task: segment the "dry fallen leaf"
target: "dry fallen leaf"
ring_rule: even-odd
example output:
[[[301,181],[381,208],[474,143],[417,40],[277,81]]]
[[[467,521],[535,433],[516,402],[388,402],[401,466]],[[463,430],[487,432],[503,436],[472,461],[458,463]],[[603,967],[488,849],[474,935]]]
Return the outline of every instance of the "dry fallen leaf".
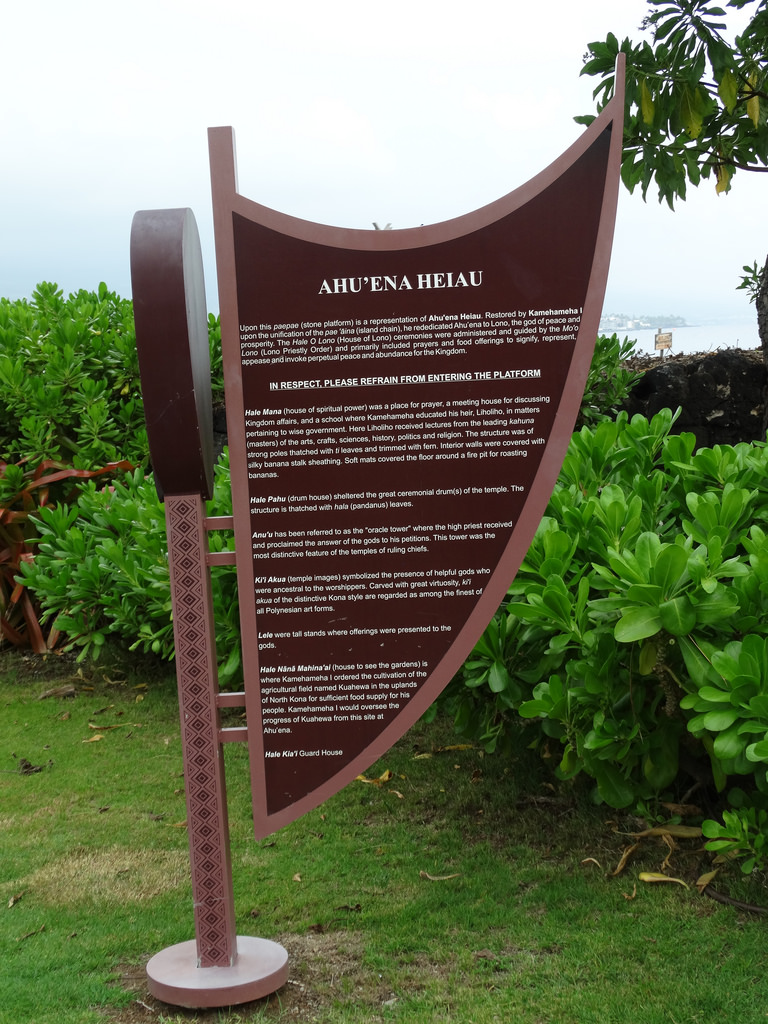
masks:
[[[668,847],[668,852],[660,867],[660,871],[663,872],[669,868],[671,869],[670,859],[675,851],[679,848],[673,837],[666,834],[661,837],[663,841]]]
[[[636,838],[657,837],[670,836],[676,838],[698,838],[702,836],[702,831],[700,827],[680,825],[676,824],[671,824],[663,826],[658,826],[641,831],[628,834]]]
[[[720,870],[717,868],[700,876],[696,882],[696,887],[701,894],[714,879]]]
[[[435,876],[423,870],[419,872],[420,877],[432,881],[442,881],[460,877],[460,873],[456,873],[440,876]]]
[[[386,782],[390,781],[393,777],[393,772],[387,768],[378,778],[370,779],[363,775],[358,775],[355,780],[367,784],[379,786]]]
[[[612,873],[612,877],[615,877],[623,871],[629,860],[639,847],[641,844],[637,842],[625,848],[618,864]]]
[[[697,805],[691,804],[683,804],[667,802],[662,802],[662,806],[673,814],[683,817],[689,817],[701,815],[702,811]]]
[[[62,698],[70,698],[76,696],[76,691],[74,685],[70,684],[65,684],[49,690],[41,694],[38,698],[38,700],[42,700],[55,697]]]
[[[641,872],[638,876],[641,881],[652,883],[664,882],[680,884],[685,888],[688,889],[689,887],[683,880],[655,872]]]
[[[622,893],[623,897],[627,900],[632,900],[636,898],[637,894],[637,888],[636,883],[633,886],[633,890],[631,894],[627,893]]]
[[[99,741],[105,738],[100,734],[96,734],[89,738],[82,741],[84,743],[91,743]]]
[[[587,857],[581,861],[582,866],[590,863],[595,865],[602,870],[601,864],[593,857]]]
[[[292,879],[292,880],[297,882],[301,882],[302,878],[300,873],[295,873]]]
[[[24,890],[19,893],[11,896],[8,903],[8,908],[11,908],[22,899],[25,894],[26,894],[27,890]]]

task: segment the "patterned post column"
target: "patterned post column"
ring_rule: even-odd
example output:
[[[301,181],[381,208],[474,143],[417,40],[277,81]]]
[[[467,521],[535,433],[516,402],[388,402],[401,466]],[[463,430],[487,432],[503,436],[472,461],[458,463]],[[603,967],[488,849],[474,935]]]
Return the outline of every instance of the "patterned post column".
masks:
[[[200,495],[166,496],[165,501],[184,769],[198,967],[230,967],[236,962],[237,950],[223,755],[218,733],[219,721],[216,699],[218,692],[210,578],[206,563],[207,545],[204,503]]]

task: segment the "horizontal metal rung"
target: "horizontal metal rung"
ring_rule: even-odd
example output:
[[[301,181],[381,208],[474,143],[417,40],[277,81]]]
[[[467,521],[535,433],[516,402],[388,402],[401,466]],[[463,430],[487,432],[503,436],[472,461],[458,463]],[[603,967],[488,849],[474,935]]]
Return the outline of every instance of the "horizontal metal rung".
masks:
[[[218,735],[220,743],[237,742],[247,742],[247,727],[239,727],[223,728],[218,731]]]
[[[232,565],[236,565],[236,552],[232,551],[223,551],[219,552],[210,552],[206,553],[205,560],[207,565],[211,566]]]
[[[204,523],[206,530],[210,531],[217,530],[230,530],[234,528],[234,516],[220,516],[218,517],[209,517],[205,518]]]
[[[244,707],[246,703],[245,692],[219,692],[216,696],[216,704],[218,708],[229,707]]]

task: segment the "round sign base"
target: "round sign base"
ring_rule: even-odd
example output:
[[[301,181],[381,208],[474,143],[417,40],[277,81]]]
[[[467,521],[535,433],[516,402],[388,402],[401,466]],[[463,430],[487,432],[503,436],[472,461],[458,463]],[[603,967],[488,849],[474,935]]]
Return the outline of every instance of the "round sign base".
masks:
[[[197,967],[197,944],[195,940],[186,941],[162,950],[150,959],[146,969],[150,993],[156,998],[173,1005],[188,1008],[205,1008],[237,1005],[264,997],[276,991],[286,982],[288,973],[288,953],[283,947],[269,940],[246,936],[237,936],[237,960],[232,967]]]

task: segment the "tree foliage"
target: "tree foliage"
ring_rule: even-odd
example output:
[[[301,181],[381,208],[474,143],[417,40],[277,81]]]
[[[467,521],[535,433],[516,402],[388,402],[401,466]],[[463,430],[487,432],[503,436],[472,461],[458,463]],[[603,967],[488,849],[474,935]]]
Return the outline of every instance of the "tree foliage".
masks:
[[[626,100],[621,179],[630,191],[640,186],[644,199],[652,182],[657,186],[659,199],[673,207],[675,199],[685,199],[687,183],[697,186],[702,179],[713,179],[718,193],[728,192],[737,170],[768,172],[768,0],[759,0],[745,29],[730,42],[727,33],[727,10],[706,0],[649,0],[651,12],[640,27],[652,37],[636,44],[627,38],[621,42],[610,32],[604,42],[589,43],[582,74],[601,79],[593,94],[600,110],[613,95],[615,62],[619,51],[626,54]],[[757,0],[728,0],[725,7],[732,11],[751,7]],[[575,118],[579,123],[590,124],[593,114]]]

